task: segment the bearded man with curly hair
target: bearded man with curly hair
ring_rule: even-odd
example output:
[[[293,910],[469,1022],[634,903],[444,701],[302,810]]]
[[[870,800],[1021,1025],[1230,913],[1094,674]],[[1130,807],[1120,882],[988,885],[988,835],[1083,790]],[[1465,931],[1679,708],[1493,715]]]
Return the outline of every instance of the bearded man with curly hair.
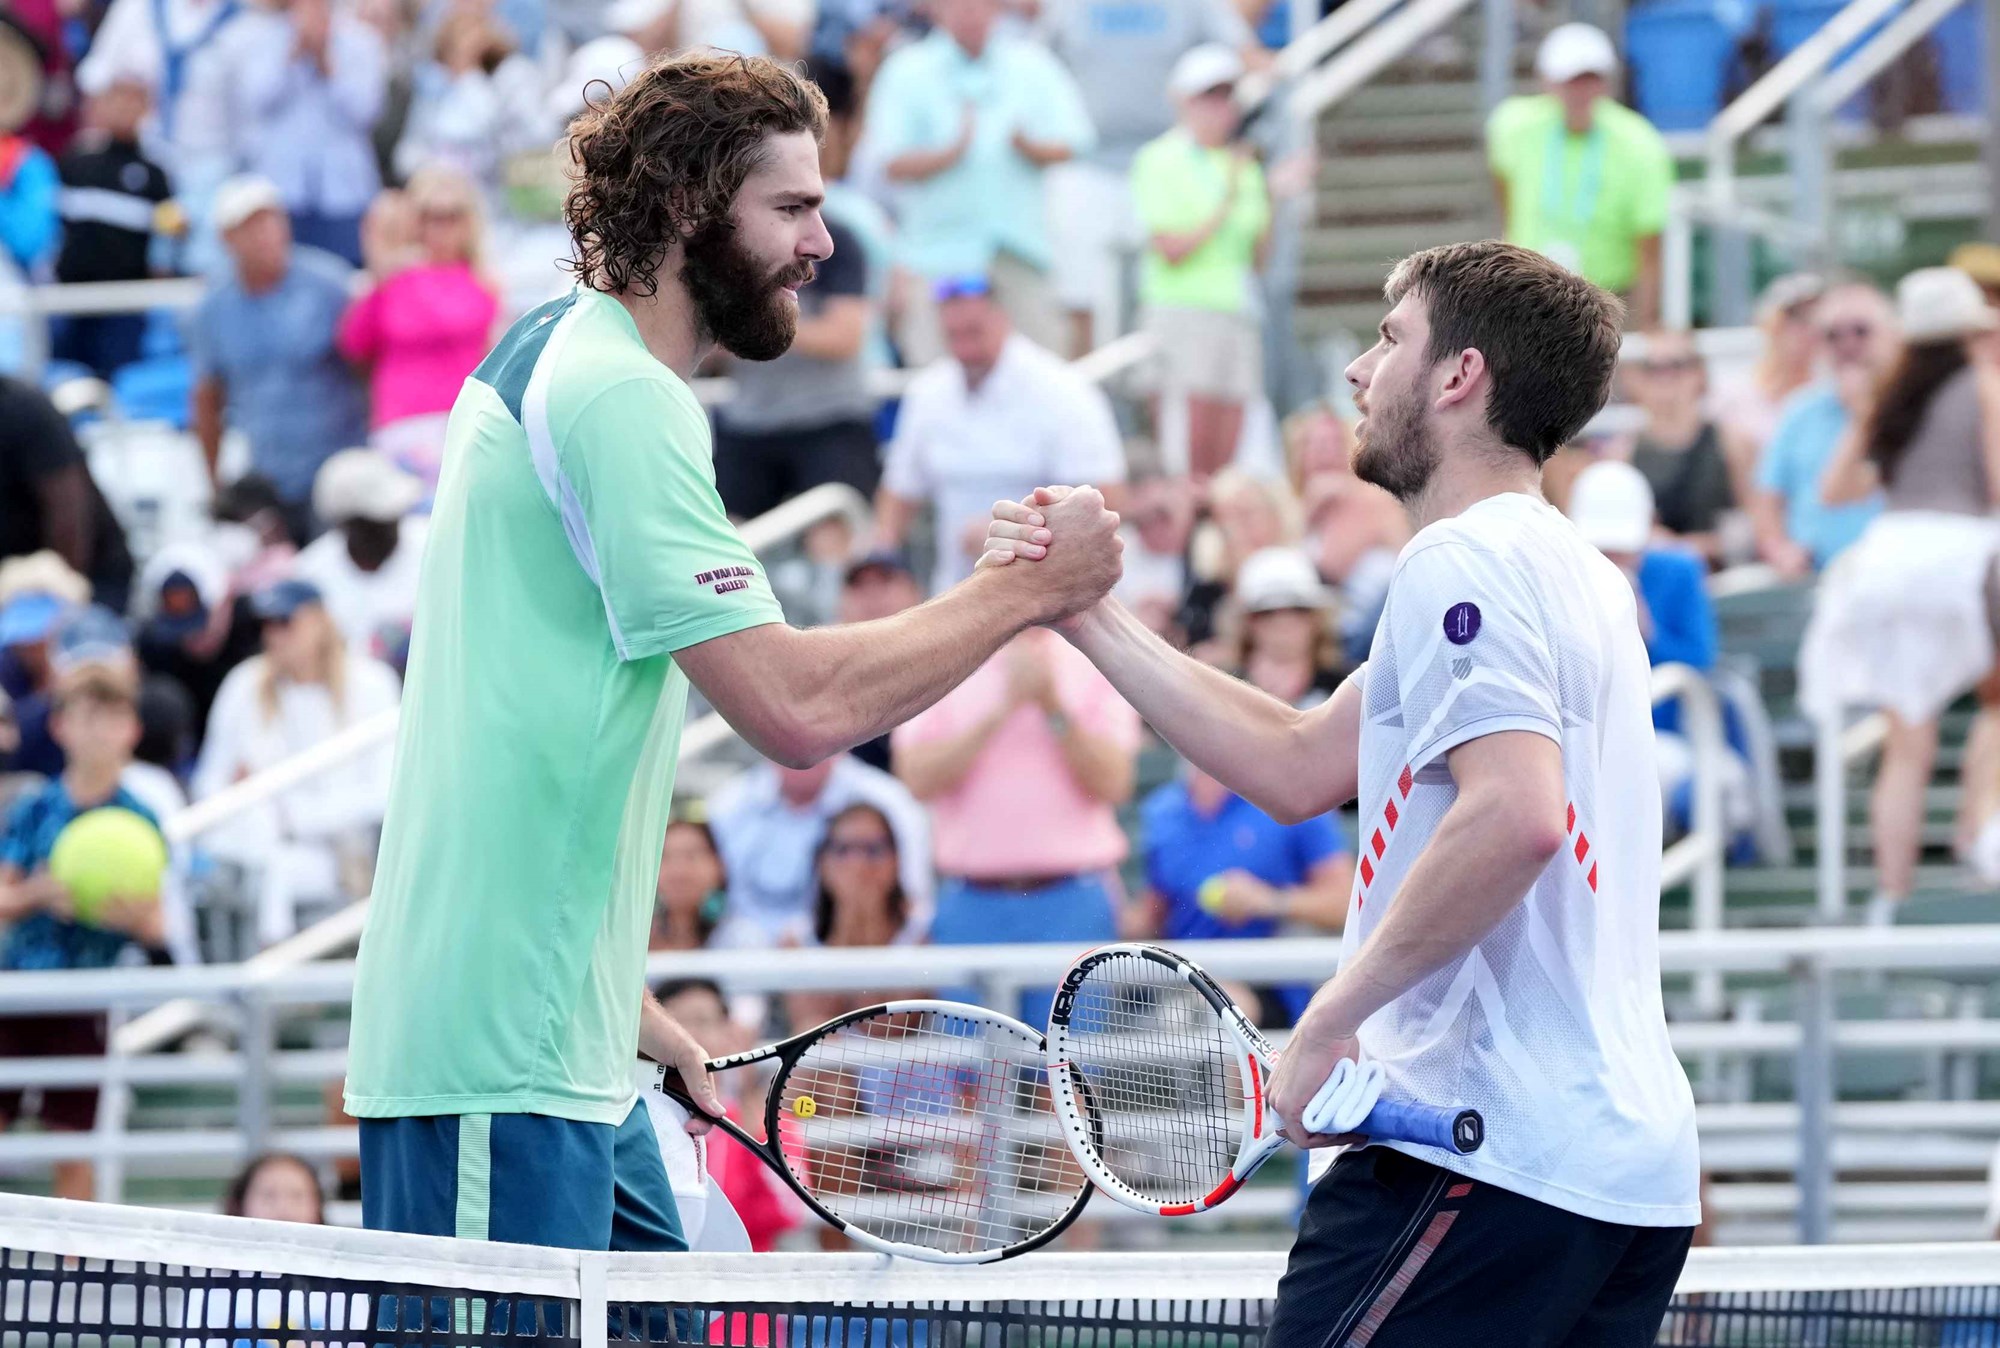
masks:
[[[729,523],[717,493],[708,422],[687,381],[713,345],[754,361],[782,355],[795,334],[798,290],[830,253],[817,151],[827,112],[818,89],[769,59],[700,54],[658,63],[570,126],[574,290],[517,321],[465,384],[453,408],[419,596],[389,804],[355,990],[347,1107],[361,1122],[364,1221],[372,1228],[597,1250],[686,1249],[657,1142],[632,1082],[639,1053],[676,1068],[703,1110],[721,1113],[695,1041],[644,994],[643,974],[652,901],[690,683],[756,749],[800,768],[878,736],[933,703],[1025,627],[1073,616],[1105,594],[1120,573],[1116,517],[1086,488],[1046,513],[1053,565],[994,568],[917,609],[875,622],[805,631],[787,627],[757,559]]]

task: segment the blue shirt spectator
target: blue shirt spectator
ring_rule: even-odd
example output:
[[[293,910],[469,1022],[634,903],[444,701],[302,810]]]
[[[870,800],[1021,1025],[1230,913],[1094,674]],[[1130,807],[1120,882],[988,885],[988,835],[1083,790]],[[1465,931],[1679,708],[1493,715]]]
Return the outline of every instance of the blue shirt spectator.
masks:
[[[59,231],[58,198],[61,184],[55,162],[45,151],[21,137],[0,137],[0,243],[14,264],[24,272],[33,272],[54,251]]]
[[[1002,252],[1038,271],[1046,271],[1051,260],[1042,187],[1045,165],[1091,150],[1096,139],[1079,88],[1053,54],[1035,43],[991,32],[991,7],[974,0],[946,0],[932,34],[893,53],[884,63],[869,95],[866,133],[868,152],[902,188],[900,256],[904,265],[928,281],[987,273]]]
[[[1757,487],[1782,497],[1785,536],[1808,552],[1815,568],[1823,567],[1856,540],[1882,507],[1879,496],[1851,504],[1828,507],[1821,500],[1821,481],[1839,441],[1849,426],[1850,414],[1832,384],[1820,384],[1798,393],[1787,405],[1757,468]]]
[[[234,274],[215,282],[196,312],[191,336],[196,376],[194,426],[212,465],[216,461],[224,421],[242,430],[249,440],[253,470],[269,479],[287,508],[295,538],[309,536],[311,486],[321,464],[336,451],[366,442],[365,398],[360,381],[335,350],[335,327],[350,298],[352,272],[341,260],[316,249],[294,245],[276,187],[264,179],[234,179],[217,194],[216,218],[235,264]]]
[[[1719,627],[1706,586],[1706,568],[1699,555],[1676,548],[1648,548],[1638,559],[1635,584],[1646,611],[1642,627],[1652,664],[1682,663],[1708,674],[1714,669],[1719,645]]]
[[[385,103],[388,78],[387,52],[380,34],[359,18],[333,9],[329,0],[294,0],[286,13],[257,15],[236,46],[242,111],[257,131],[248,156],[252,170],[277,184],[301,242],[328,250],[357,266],[361,264],[359,221],[381,184],[371,133]]]
[[[1155,790],[1140,805],[1140,835],[1147,889],[1136,923],[1145,933],[1176,941],[1271,937],[1288,922],[1301,922],[1336,931],[1343,924],[1352,883],[1353,855],[1332,816],[1320,816],[1290,825],[1281,824],[1212,778],[1190,767],[1179,779]],[[1269,990],[1262,1022],[1295,1017],[1312,994],[1311,987],[1287,986]]]

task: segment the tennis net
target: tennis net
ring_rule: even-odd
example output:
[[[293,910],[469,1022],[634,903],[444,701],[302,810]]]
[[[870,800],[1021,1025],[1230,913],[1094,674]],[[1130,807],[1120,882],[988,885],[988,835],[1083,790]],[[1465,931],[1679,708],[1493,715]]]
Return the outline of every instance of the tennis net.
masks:
[[[0,1348],[569,1348],[596,1348],[616,1340],[731,1348],[1262,1348],[1283,1259],[1282,1253],[1042,1254],[980,1268],[915,1265],[871,1255],[607,1255],[326,1229],[0,1195]],[[1845,1345],[2000,1348],[2000,1245],[1909,1245],[1696,1251],[1657,1342],[1720,1348],[1838,1348]]]

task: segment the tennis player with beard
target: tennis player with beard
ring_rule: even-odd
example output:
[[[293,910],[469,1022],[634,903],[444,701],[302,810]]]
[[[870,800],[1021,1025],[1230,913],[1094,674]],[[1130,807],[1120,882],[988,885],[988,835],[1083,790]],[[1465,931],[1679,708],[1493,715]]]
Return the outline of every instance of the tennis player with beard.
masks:
[[[1077,612],[1103,597],[1120,573],[1117,520],[1087,488],[1047,512],[1062,565],[977,575],[931,603],[879,622],[810,630],[788,628],[757,561],[727,520],[715,489],[709,424],[687,381],[711,345],[755,361],[784,353],[795,333],[798,291],[829,252],[817,148],[827,111],[818,89],[772,61],[704,54],[654,65],[570,126],[576,180],[568,203],[577,287],[515,323],[463,387],[454,408],[422,576],[390,800],[355,990],[347,1107],[361,1122],[364,1221],[373,1228],[598,1250],[685,1249],[659,1147],[632,1085],[637,1054],[676,1066],[697,1102],[719,1115],[698,1045],[644,994],[643,973],[653,896],[690,682],[760,752],[801,768],[880,734],[930,705],[1026,627]]]
[[[1112,600],[1091,609],[1069,633],[1154,728],[1196,765],[1283,821],[1308,817],[1358,799],[1363,844],[1338,969],[1301,1016],[1270,1084],[1279,1117],[1295,1121],[1340,1058],[1364,1057],[1383,1064],[1389,1093],[1484,1112],[1486,1144],[1467,1157],[1399,1143],[1348,1150],[1311,1191],[1266,1341],[1270,1348],[1432,1348],[1457,1344],[1630,1348],[1653,1343],[1700,1214],[1693,1102],[1663,1022],[1656,936],[1662,842],[1647,663],[1631,585],[1540,496],[1541,465],[1604,404],[1620,345],[1619,301],[1531,251],[1487,241],[1416,253],[1393,270],[1379,342],[1346,371],[1364,415],[1354,470],[1400,498],[1418,530],[1401,555],[1368,663],[1320,708],[1303,713],[1168,648]],[[1042,520],[1063,494],[1047,488],[1026,504],[998,507],[984,569],[1061,564]],[[1303,1147],[1345,1143],[1290,1125],[1284,1132]]]

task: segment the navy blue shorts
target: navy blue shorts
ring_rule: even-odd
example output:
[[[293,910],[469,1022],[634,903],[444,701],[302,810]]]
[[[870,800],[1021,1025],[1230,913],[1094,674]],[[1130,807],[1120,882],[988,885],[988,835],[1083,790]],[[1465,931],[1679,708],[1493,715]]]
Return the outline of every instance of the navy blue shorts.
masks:
[[[363,1222],[370,1229],[598,1251],[680,1252],[688,1248],[656,1137],[643,1102],[636,1102],[623,1123],[615,1126],[529,1114],[455,1115],[360,1120]]]

